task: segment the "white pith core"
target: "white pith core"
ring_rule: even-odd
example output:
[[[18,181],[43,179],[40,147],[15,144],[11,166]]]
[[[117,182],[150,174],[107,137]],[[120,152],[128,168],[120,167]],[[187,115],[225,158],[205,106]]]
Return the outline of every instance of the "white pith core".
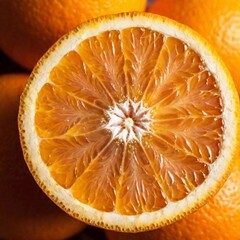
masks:
[[[115,106],[107,111],[106,113],[109,119],[109,120],[105,127],[112,132],[112,136],[115,140],[116,137],[125,142],[129,142],[133,139],[140,140],[142,136],[145,132],[149,131],[149,125],[151,120],[150,117],[150,113],[148,109],[143,106],[142,102],[138,102],[136,103],[131,100],[128,100],[123,103],[119,104],[115,104]]]

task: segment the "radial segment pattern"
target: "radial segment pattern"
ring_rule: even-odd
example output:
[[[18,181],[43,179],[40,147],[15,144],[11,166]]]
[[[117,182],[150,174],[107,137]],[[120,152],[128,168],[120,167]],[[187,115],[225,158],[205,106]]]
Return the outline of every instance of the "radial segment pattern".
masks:
[[[43,87],[39,93],[36,106],[35,125],[40,141],[40,151],[42,159],[48,167],[51,175],[59,185],[70,190],[72,195],[79,201],[99,210],[131,215],[154,211],[164,208],[167,204],[183,199],[204,182],[209,173],[211,166],[218,157],[222,142],[223,127],[222,112],[222,103],[219,90],[214,77],[208,70],[198,54],[178,39],[161,34],[145,28],[135,28],[107,31],[83,41],[73,50],[66,54],[51,72],[49,80]]]

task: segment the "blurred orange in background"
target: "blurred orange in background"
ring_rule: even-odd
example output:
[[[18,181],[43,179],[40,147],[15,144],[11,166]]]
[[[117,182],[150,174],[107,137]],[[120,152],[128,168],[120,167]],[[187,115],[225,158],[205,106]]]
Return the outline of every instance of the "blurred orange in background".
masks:
[[[83,1],[77,0],[56,0],[52,1],[46,0],[4,0],[0,2],[0,48],[10,57],[19,64],[27,69],[31,70],[39,59],[56,40],[64,34],[71,30],[81,23],[89,19],[103,15],[111,14],[130,11],[144,11],[146,6],[147,0],[87,0]]]

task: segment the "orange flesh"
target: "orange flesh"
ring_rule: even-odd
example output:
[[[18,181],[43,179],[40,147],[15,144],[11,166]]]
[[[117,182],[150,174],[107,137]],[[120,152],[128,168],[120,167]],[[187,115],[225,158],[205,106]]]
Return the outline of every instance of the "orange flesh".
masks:
[[[214,79],[197,53],[180,41],[172,37],[168,37],[148,29],[138,28],[130,28],[119,31],[108,31],[80,43],[75,50],[66,54],[55,68],[51,72],[49,82],[45,84],[39,93],[35,118],[36,131],[41,139],[40,146],[40,153],[52,176],[62,187],[70,189],[74,197],[81,202],[103,211],[112,211],[123,214],[131,215],[158,210],[165,206],[170,202],[181,200],[201,184],[208,176],[210,167],[219,154],[222,142],[223,124],[222,115],[222,103],[219,90]],[[116,111],[116,106],[121,113],[117,113],[120,122],[114,123],[108,128],[112,112]],[[121,135],[115,134],[111,131],[117,124],[121,129]]]

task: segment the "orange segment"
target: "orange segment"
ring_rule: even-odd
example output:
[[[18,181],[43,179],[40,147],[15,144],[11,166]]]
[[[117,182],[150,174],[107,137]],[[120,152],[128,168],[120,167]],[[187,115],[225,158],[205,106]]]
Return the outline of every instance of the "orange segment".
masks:
[[[152,165],[155,170],[157,178],[159,183],[162,187],[162,190],[168,201],[177,201],[182,199],[188,195],[192,191],[204,181],[209,173],[209,166],[200,160],[184,149],[182,150],[175,147],[173,143],[167,143],[159,137],[151,136],[143,138],[143,145],[145,149],[147,155],[150,160]]]
[[[54,48],[43,58],[22,98],[19,121],[21,136],[26,158],[35,177],[51,194],[51,198],[74,216],[88,223],[122,231],[139,231],[156,228],[167,224],[183,216],[204,204],[221,186],[229,173],[231,165],[238,153],[239,113],[239,99],[230,76],[223,64],[206,42],[189,29],[162,17],[137,13],[130,13],[93,20],[87,23],[56,44]],[[36,139],[33,145],[31,136]]]
[[[126,155],[123,161],[122,174],[120,181],[120,187],[117,193],[117,200],[116,211],[127,215],[139,214],[144,212],[148,212],[155,211],[167,205],[163,192],[155,174],[155,171],[151,164],[144,151],[138,142],[133,141],[133,142],[128,144],[126,148]]]
[[[39,94],[36,109],[36,117],[35,115],[36,128],[40,137],[44,138],[60,136],[69,132],[74,135],[85,133],[95,130],[100,127],[100,124],[104,122],[104,118],[102,110],[79,99],[67,93],[63,90],[48,83],[42,87],[42,89]]]
[[[162,47],[155,67],[148,86],[144,95],[144,99],[147,103],[149,107],[151,107],[159,102],[160,98],[163,101],[174,101],[175,97],[177,97],[177,92],[172,91],[172,88],[174,88],[185,83],[187,84],[189,78],[200,72],[204,70],[204,66],[199,55],[188,47],[187,45],[177,39],[172,37],[167,37]]]
[[[91,165],[86,169],[80,178],[78,178],[72,188],[72,193],[75,198],[86,204],[102,211],[114,211],[115,207],[116,197],[116,187],[120,174],[123,155],[123,151],[124,145],[117,141],[113,141],[105,144],[105,145],[93,161]]]
[[[155,134],[158,137],[167,144],[174,146],[179,149],[194,156],[199,159],[199,161],[207,163],[213,163],[216,159],[219,154],[221,146],[222,140],[222,135],[223,127],[222,120],[214,117],[204,118],[194,118],[191,117],[183,119],[166,121],[159,120],[159,122],[152,124],[152,130]],[[174,152],[172,155],[174,156]]]
[[[107,31],[102,33],[95,37],[90,38],[82,42],[79,45],[76,50],[80,55],[82,59],[92,72],[93,76],[94,74],[104,86],[109,95],[117,102],[123,102],[126,98],[126,93],[127,89],[124,72],[122,71],[124,67],[124,57],[122,54],[122,48],[120,36],[120,31]]]
[[[216,86],[216,82],[213,76],[206,70],[198,73],[187,80],[182,81],[177,78],[174,84],[170,84],[166,83],[164,87],[167,93],[159,100],[158,105],[153,107],[152,115],[154,119],[158,119],[171,118],[175,119],[184,117],[185,116],[193,116],[197,117],[212,116],[220,116],[222,113],[222,102],[219,90]]]
[[[128,85],[129,97],[136,102],[140,101],[145,90],[149,82],[149,76],[153,71],[154,67],[156,64],[163,42],[163,35],[157,32],[152,31],[147,29],[135,28],[128,29],[121,30],[121,39],[123,48],[123,52],[125,60],[125,67],[124,69],[127,80]]]
[[[98,80],[91,72],[84,62],[82,60],[79,54],[75,51],[71,51],[64,56],[56,67],[51,71],[50,78],[52,82],[65,91],[69,92],[69,93],[74,95],[79,98],[83,99],[83,100],[101,107],[106,108],[111,104],[111,99],[109,98],[107,93]]]
[[[42,140],[40,144],[40,151],[43,161],[49,166],[51,174],[58,183],[65,188],[70,188],[77,178],[82,175],[82,174],[92,161],[98,154],[99,151],[109,142],[110,138],[109,133],[104,130],[100,130],[92,133],[86,134],[85,136],[71,137],[59,138]]]

